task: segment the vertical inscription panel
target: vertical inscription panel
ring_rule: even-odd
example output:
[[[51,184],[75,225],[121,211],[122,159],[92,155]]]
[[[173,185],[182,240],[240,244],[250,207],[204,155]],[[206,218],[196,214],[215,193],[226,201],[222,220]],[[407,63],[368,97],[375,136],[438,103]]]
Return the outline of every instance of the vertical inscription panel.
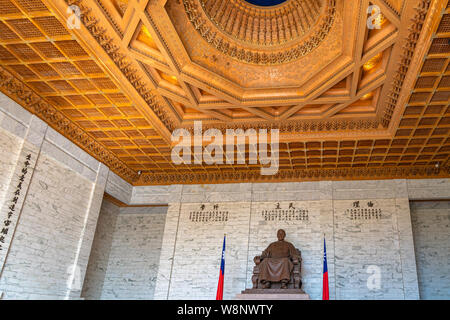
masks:
[[[79,238],[84,229],[84,221],[88,206],[88,200],[91,194],[93,186],[91,182],[51,157],[41,153],[36,165],[28,190],[20,218],[0,282],[0,287],[4,288],[8,299],[44,299],[59,299],[64,298],[69,290],[67,284],[78,247]],[[20,282],[21,286],[13,285]]]
[[[337,299],[389,299],[403,299],[404,295],[397,222],[395,199],[361,199],[356,201],[350,200],[334,200],[335,235],[336,275]]]
[[[175,247],[175,252],[169,294],[169,299],[187,299],[191,298],[208,300],[215,299],[219,274],[221,254],[224,234],[227,234],[225,261],[225,276],[224,299],[232,299],[236,294],[245,289],[250,207],[250,202],[230,202],[226,203],[186,203],[181,205],[178,230]]]
[[[321,214],[330,210],[328,201],[286,201],[284,202],[260,202],[252,203],[252,207],[249,250],[247,273],[247,288],[252,288],[251,277],[254,264],[253,259],[256,255],[260,255],[265,248],[271,243],[277,240],[277,229],[283,229],[287,232],[286,241],[290,242],[301,251],[303,260],[302,265],[302,271],[303,289],[310,295],[312,299],[319,299],[321,294],[323,247],[323,237],[324,229],[321,222]]]

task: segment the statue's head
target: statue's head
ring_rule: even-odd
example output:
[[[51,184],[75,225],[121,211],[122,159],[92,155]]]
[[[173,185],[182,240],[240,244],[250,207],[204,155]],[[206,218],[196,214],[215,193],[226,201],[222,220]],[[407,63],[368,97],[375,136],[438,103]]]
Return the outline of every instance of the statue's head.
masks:
[[[279,229],[277,232],[277,237],[279,241],[283,241],[284,240],[286,236],[286,232],[282,229]]]

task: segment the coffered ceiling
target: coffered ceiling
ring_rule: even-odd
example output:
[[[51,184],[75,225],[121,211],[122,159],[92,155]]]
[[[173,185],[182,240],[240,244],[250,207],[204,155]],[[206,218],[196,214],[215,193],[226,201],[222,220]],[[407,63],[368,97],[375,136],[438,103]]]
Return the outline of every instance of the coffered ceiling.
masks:
[[[450,84],[450,10],[447,0],[288,0],[276,6],[260,7],[241,0],[0,0],[0,90],[37,115],[132,184],[211,183],[253,181],[281,181],[449,176]],[[205,129],[280,128],[280,172],[275,176],[260,176],[260,164],[210,165],[175,165],[171,160],[171,132],[179,127],[189,130],[200,119]],[[68,5],[77,5],[82,12],[80,28],[70,29],[66,22],[74,20]],[[367,9],[372,5],[379,6],[382,14],[372,21],[381,28],[368,28],[368,17],[377,15],[376,11]]]

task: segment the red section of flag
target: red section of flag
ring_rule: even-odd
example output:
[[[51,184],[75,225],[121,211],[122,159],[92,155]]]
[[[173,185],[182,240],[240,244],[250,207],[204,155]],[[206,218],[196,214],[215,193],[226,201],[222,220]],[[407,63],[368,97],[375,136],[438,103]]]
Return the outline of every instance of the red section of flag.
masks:
[[[220,273],[218,285],[216,297],[216,300],[223,300],[223,291],[224,279],[224,275],[221,271]]]
[[[325,272],[323,275],[323,293],[322,300],[329,300],[329,293],[328,276],[328,272]]]
[[[324,240],[324,250],[323,269],[323,294],[322,299],[325,300],[329,300],[329,289],[328,276],[327,259],[326,250],[326,246],[325,237]]]

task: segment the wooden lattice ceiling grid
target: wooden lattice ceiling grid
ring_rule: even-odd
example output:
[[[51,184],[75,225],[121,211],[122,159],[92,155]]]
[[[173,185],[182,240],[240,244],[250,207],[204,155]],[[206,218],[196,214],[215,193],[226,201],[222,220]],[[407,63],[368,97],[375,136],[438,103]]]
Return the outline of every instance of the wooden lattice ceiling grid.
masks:
[[[230,98],[229,93],[220,93],[184,72],[176,57],[187,54],[160,39],[155,31],[159,28],[151,21],[152,4],[173,14],[172,1],[155,1],[147,5],[147,1],[76,1],[0,0],[0,76],[1,90],[48,122],[132,184],[209,183],[253,181],[275,181],[448,176],[450,148],[450,111],[449,106],[450,84],[449,59],[450,11],[447,1],[430,1],[424,13],[437,9],[424,32],[430,35],[415,47],[425,51],[411,83],[414,87],[406,93],[405,103],[389,111],[381,97],[392,96],[389,80],[393,82],[396,66],[389,65],[388,59],[401,59],[400,51],[393,54],[396,37],[408,33],[399,26],[401,19],[394,13],[402,11],[402,1],[386,1],[392,8],[382,26],[393,30],[373,32],[361,27],[356,30],[364,35],[355,46],[362,54],[351,52],[359,59],[350,63],[343,73],[316,91],[308,98],[295,98],[296,103],[276,101],[272,89],[266,89],[268,98],[255,105]],[[177,127],[189,128],[194,120],[203,120],[207,126],[254,127],[281,126],[282,142],[280,146],[280,173],[273,177],[260,177],[260,165],[174,165],[171,160],[171,147],[168,132]],[[109,46],[117,37],[119,50],[127,49],[123,65],[133,64],[152,97],[142,94],[131,81],[124,81],[122,69],[105,47],[106,40],[97,34],[101,27],[105,34],[111,35]],[[69,3],[79,4],[82,9],[91,8],[97,22],[84,11],[82,31],[70,30],[65,26],[65,10]],[[262,97],[265,91],[250,85],[250,89],[242,91],[244,97]],[[347,127],[329,129],[336,124],[329,119],[347,123]],[[228,60],[217,53],[216,61],[212,60],[211,65]],[[282,132],[287,125],[300,130],[292,132]],[[149,104],[157,103],[163,111],[164,116]],[[382,123],[387,111],[392,118],[387,124]],[[29,102],[29,96],[34,96],[32,102],[41,101],[38,108]],[[170,37],[177,29],[167,26]],[[235,60],[237,67],[248,65]],[[288,87],[283,94],[293,95]],[[419,7],[428,1],[416,1]],[[23,95],[23,84],[28,94]]]

